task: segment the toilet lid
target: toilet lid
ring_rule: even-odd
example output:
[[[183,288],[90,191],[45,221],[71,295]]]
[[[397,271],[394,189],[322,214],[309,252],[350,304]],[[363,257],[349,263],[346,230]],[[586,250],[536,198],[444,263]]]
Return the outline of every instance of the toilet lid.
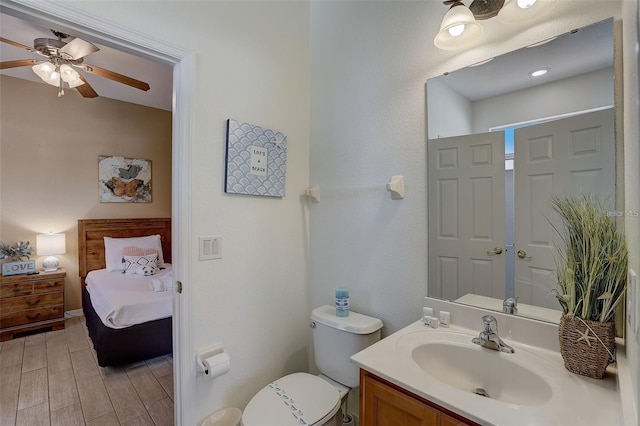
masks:
[[[279,379],[266,386],[253,397],[246,407],[242,416],[242,425],[247,426],[259,425],[266,426],[313,425],[322,420],[330,414],[335,414],[340,404],[340,397],[338,389],[316,376],[306,373],[295,373]]]

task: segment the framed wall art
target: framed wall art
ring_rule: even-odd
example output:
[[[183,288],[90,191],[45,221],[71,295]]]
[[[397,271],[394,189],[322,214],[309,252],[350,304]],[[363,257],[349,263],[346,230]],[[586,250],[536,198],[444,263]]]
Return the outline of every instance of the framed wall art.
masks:
[[[230,193],[276,197],[285,197],[287,137],[283,133],[251,124],[229,119],[227,123],[227,141],[225,187],[225,192]]]
[[[151,202],[151,160],[129,158],[113,156],[99,156],[99,196],[100,202],[133,202],[146,203]]]

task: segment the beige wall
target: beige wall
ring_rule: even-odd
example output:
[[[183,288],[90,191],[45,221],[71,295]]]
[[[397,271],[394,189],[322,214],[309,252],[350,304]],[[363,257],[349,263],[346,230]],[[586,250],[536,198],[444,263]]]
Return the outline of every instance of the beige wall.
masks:
[[[67,253],[58,257],[67,274],[65,297],[65,310],[81,308],[80,283],[78,275],[77,220],[89,218],[166,217],[171,216],[171,112],[136,105],[104,98],[84,99],[74,90],[67,90],[63,98],[58,98],[55,87],[4,76],[0,76],[0,240],[11,244],[19,240],[28,240],[35,244],[36,234],[50,231],[66,233]],[[148,159],[152,161],[152,203],[100,203],[98,197],[98,155],[109,155]],[[33,256],[38,264],[41,268],[41,258]]]

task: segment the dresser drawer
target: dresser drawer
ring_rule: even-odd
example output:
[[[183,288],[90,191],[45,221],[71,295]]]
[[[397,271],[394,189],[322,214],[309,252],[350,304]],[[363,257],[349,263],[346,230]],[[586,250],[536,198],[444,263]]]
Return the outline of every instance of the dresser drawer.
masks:
[[[14,284],[0,284],[0,299],[3,299],[13,297],[29,295],[33,293],[33,287],[31,283],[18,283]]]
[[[42,271],[36,274],[23,274],[7,276],[0,276],[0,341],[6,341],[34,331],[43,331],[64,329],[65,322],[64,315],[64,293],[66,272],[60,269],[54,272],[46,272]]]
[[[63,292],[58,292],[54,293],[48,293],[36,295],[26,296],[0,300],[0,317],[10,313],[34,309],[44,307],[48,307],[58,305],[63,306],[64,301],[63,298]]]
[[[62,305],[46,307],[36,309],[32,309],[18,312],[5,313],[4,310],[0,318],[0,328],[3,328],[32,323],[38,321],[57,318],[62,318],[64,314]]]
[[[52,292],[58,291],[62,291],[64,287],[64,279],[58,280],[52,280],[37,282],[34,283],[33,288],[33,294]]]

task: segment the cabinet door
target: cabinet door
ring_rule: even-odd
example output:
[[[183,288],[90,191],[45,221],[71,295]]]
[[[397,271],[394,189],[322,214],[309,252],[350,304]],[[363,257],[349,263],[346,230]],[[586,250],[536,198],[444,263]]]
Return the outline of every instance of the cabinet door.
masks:
[[[440,412],[417,400],[401,393],[396,390],[365,375],[362,381],[362,390],[364,397],[364,404],[361,421],[362,426],[440,426]]]
[[[466,426],[469,424],[442,413],[441,416],[441,426]]]

